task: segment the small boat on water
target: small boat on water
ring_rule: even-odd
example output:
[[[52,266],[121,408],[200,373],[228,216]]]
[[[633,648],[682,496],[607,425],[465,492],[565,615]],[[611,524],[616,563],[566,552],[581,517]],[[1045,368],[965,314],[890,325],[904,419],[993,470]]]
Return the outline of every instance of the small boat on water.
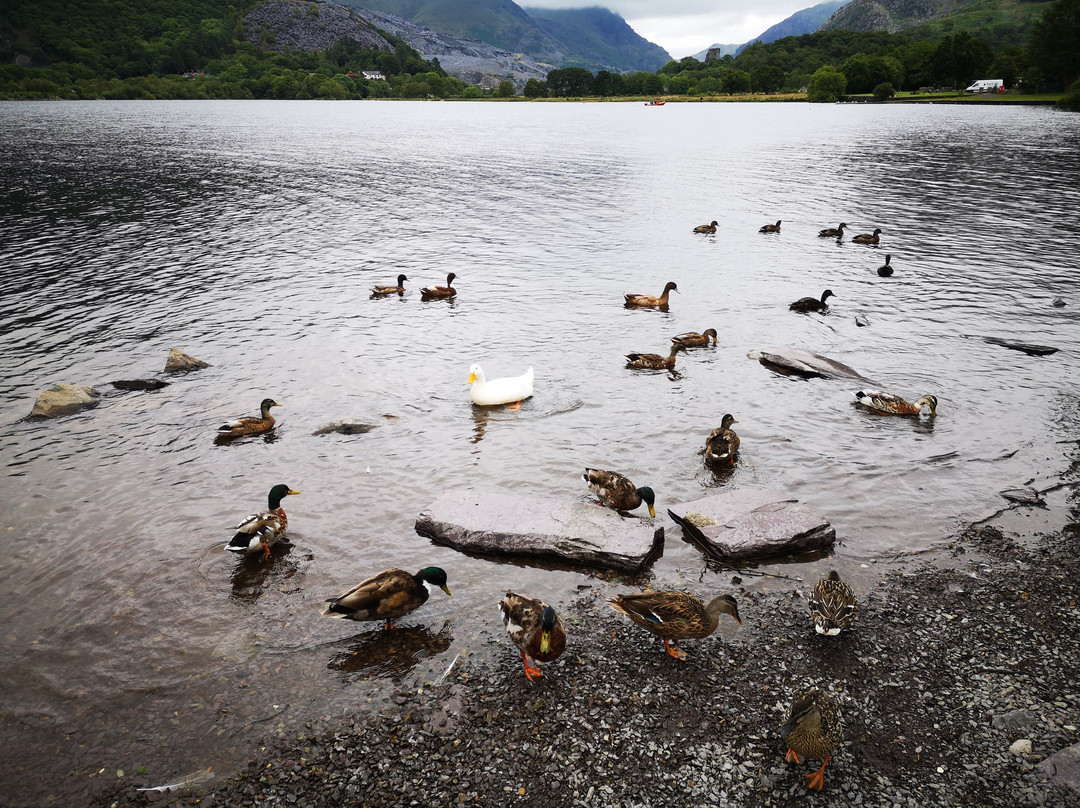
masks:
[[[657,99],[649,102],[645,102],[645,106],[662,106],[667,102]]]

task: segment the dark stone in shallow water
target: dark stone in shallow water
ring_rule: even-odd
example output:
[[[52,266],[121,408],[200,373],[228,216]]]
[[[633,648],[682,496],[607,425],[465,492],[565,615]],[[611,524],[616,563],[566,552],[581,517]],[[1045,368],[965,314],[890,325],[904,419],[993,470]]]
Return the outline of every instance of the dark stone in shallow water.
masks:
[[[527,556],[636,573],[646,568],[662,547],[665,529],[647,520],[621,516],[611,509],[581,501],[548,499],[517,493],[490,491],[452,491],[444,494],[421,513],[416,521],[416,530],[436,542],[461,551],[521,557]]]
[[[170,383],[159,379],[133,379],[131,380],[118,380],[111,382],[112,387],[122,390],[156,390],[168,386]]]
[[[716,557],[727,559],[747,559],[825,549],[835,542],[835,531],[826,518],[783,492],[754,489],[741,489],[671,506],[667,512],[694,541]]]
[[[767,351],[754,351],[748,354],[748,358],[757,360],[763,365],[783,374],[794,374],[809,377],[851,378],[866,381],[871,381],[846,364],[837,361],[816,353],[795,348],[783,348]]]
[[[101,395],[93,388],[87,386],[59,383],[39,395],[30,414],[31,418],[54,418],[72,414],[85,409],[97,406]]]
[[[1016,342],[995,337],[986,336],[982,338],[987,343],[999,345],[1004,347],[1023,352],[1030,355],[1040,356],[1049,355],[1057,352],[1060,349],[1053,347],[1026,343]]]
[[[208,363],[197,359],[173,347],[170,351],[165,367],[165,373],[181,372],[200,369],[210,367]]]
[[[321,427],[311,434],[318,436],[333,433],[346,434],[344,435],[364,434],[376,428],[378,424],[369,424],[347,419],[343,419],[329,423]]]

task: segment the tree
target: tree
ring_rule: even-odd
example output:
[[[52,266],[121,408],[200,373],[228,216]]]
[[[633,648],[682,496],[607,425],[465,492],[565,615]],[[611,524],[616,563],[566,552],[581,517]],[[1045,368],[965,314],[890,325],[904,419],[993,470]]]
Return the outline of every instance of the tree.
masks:
[[[838,101],[844,94],[846,90],[847,80],[843,72],[831,65],[825,65],[818,69],[810,78],[807,91],[808,101],[812,103],[833,103]]]
[[[876,100],[880,102],[884,102],[895,95],[895,90],[892,84],[884,82],[875,86],[873,90],[873,94]]]
[[[1029,44],[1029,51],[1032,65],[1039,68],[1046,78],[1056,80],[1066,84],[1080,77],[1080,0],[1056,0],[1032,29]]]
[[[523,92],[524,96],[531,99],[534,98],[542,97],[544,93],[541,83],[534,78],[529,78],[524,87]]]
[[[723,91],[729,94],[746,93],[750,91],[752,84],[751,76],[747,71],[736,69],[731,69],[724,75],[721,83]]]
[[[613,90],[614,86],[614,75],[610,72],[606,70],[601,70],[596,73],[593,83],[593,90],[594,94],[599,95],[601,98],[610,96],[615,94]]]
[[[496,89],[496,97],[503,98],[511,98],[515,96],[516,92],[513,82],[509,80],[502,80]]]

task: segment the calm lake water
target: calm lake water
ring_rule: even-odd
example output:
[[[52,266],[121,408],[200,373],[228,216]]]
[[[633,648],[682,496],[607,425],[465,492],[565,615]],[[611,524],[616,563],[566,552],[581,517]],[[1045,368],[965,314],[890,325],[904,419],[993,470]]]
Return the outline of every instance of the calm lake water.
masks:
[[[666,515],[666,504],[725,489],[764,486],[788,491],[827,515],[838,531],[835,558],[784,565],[784,574],[812,578],[834,564],[866,590],[893,558],[936,548],[961,525],[997,511],[1004,488],[1053,484],[1080,429],[1076,386],[1080,332],[1080,117],[1044,109],[780,104],[508,104],[375,102],[0,103],[0,442],[3,464],[0,720],[0,801],[26,806],[78,800],[124,773],[155,786],[202,767],[228,774],[263,737],[383,705],[392,689],[437,679],[460,652],[521,664],[502,638],[495,603],[509,586],[563,604],[589,585],[618,591],[647,582],[497,563],[438,548],[412,530],[417,513],[448,488],[485,487],[584,499],[583,466],[617,469],[656,490],[667,546],[652,572],[704,594],[733,590],[730,572],[711,569]],[[453,598],[438,593],[397,632],[319,618],[320,603],[386,566],[446,568]],[[933,392],[941,402],[936,420],[874,417],[851,406],[859,382],[783,378],[746,357],[752,349],[807,348],[840,360],[909,400]],[[293,543],[265,563],[239,563],[222,549],[234,526],[283,481],[303,494],[286,500]],[[474,412],[465,379],[475,361],[493,378],[536,368],[536,395],[517,411]],[[55,422],[26,421],[36,393],[59,381],[95,385],[106,394],[99,408]],[[632,350],[666,352],[670,335],[716,327],[720,345],[680,356],[678,375],[627,371],[622,356]],[[727,411],[738,419],[742,458],[733,474],[717,478],[700,463],[703,439]],[[282,403],[273,439],[214,445],[216,424],[254,411],[266,395]],[[156,392],[116,392],[108,381],[159,376],[172,346],[213,364]],[[622,292],[658,293],[669,279],[680,285],[668,312],[625,310]],[[816,237],[842,220],[858,233],[883,229],[878,249]],[[380,425],[365,435],[313,436],[317,427],[346,416]],[[982,342],[986,334],[1061,348],[1043,359]],[[369,300],[368,289],[405,272],[414,282],[403,298]],[[418,287],[440,283],[456,271],[457,301],[420,303]],[[793,314],[788,302],[834,290],[828,316]],[[693,225],[719,220],[716,236],[692,235]],[[890,252],[896,276],[875,274]],[[780,236],[756,232],[781,218]]]

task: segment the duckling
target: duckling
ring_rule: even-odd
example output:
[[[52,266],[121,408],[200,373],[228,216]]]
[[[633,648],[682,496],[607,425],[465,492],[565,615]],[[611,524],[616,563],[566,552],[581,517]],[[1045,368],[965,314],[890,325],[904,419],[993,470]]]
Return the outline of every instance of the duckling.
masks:
[[[872,234],[861,234],[852,238],[852,242],[854,243],[870,245],[875,245],[879,243],[879,236],[882,231],[880,228],[876,228]]]
[[[667,653],[675,659],[686,660],[686,654],[677,648],[680,639],[700,639],[710,635],[717,629],[720,613],[728,614],[741,624],[736,601],[731,595],[721,595],[705,604],[695,596],[682,592],[651,591],[642,593],[615,596],[607,601],[612,608],[628,617],[636,624],[663,640]]]
[[[815,688],[807,692],[797,695],[788,712],[781,734],[788,746],[786,761],[801,764],[804,758],[822,759],[822,766],[818,771],[806,776],[807,788],[822,791],[824,782],[824,771],[833,751],[839,746],[843,730],[842,721],[837,704],[830,696]]]
[[[777,220],[776,224],[767,224],[758,229],[760,233],[779,233],[781,229],[781,220]]]
[[[676,354],[686,349],[682,343],[673,343],[670,354],[666,357],[658,354],[646,353],[633,353],[626,355],[628,369],[674,370]]]
[[[499,606],[508,635],[520,651],[527,679],[531,681],[543,675],[540,668],[529,664],[530,657],[536,662],[549,662],[559,657],[566,647],[566,636],[563,624],[553,608],[546,603],[508,591]]]
[[[718,342],[716,329],[710,328],[701,333],[691,332],[681,334],[671,338],[671,342],[687,347],[708,347],[710,338],[715,346]]]
[[[445,570],[437,567],[426,567],[414,575],[402,569],[388,569],[360,583],[338,598],[328,599],[326,608],[320,613],[324,616],[363,621],[385,620],[385,629],[394,629],[393,620],[414,611],[428,600],[431,585],[437,586],[450,596]]]
[[[885,264],[877,269],[877,274],[882,277],[888,277],[892,276],[894,271],[890,264],[891,258],[891,254],[886,254],[885,259]]]
[[[372,288],[372,296],[382,296],[394,294],[400,294],[405,291],[403,284],[410,281],[405,274],[399,274],[397,278],[397,284],[389,286],[376,286]]]
[[[825,237],[842,238],[844,229],[847,227],[846,223],[840,223],[837,228],[827,228],[819,231],[819,237]]]
[[[263,560],[269,557],[271,547],[286,534],[288,523],[288,519],[281,505],[281,500],[288,495],[299,495],[300,491],[292,490],[288,485],[280,484],[271,488],[268,495],[268,510],[253,514],[236,526],[236,533],[225,549],[240,554],[248,554],[263,549]]]
[[[703,234],[713,234],[716,232],[718,223],[715,219],[710,224],[704,225],[700,225],[694,228],[693,232]]]
[[[788,309],[803,313],[825,311],[828,307],[826,300],[831,296],[836,296],[831,290],[826,289],[823,293],[820,299],[809,297],[802,298],[790,304]]]
[[[452,298],[456,296],[456,289],[451,285],[456,277],[456,273],[449,273],[446,282],[446,286],[425,287],[421,289],[421,300],[444,299]]]
[[[674,282],[668,282],[665,286],[662,295],[658,297],[640,294],[624,293],[625,305],[629,307],[657,307],[666,308],[668,304],[669,293],[672,291],[678,292],[677,284]]]
[[[809,609],[815,625],[815,630],[819,635],[836,636],[843,630],[851,629],[858,607],[854,592],[849,585],[841,581],[837,572],[833,569],[827,577],[816,584],[808,600]]]
[[[260,416],[248,416],[227,422],[216,428],[221,438],[230,438],[260,434],[271,430],[275,424],[275,419],[270,413],[270,407],[282,406],[271,398],[264,398],[260,405]]]
[[[601,503],[621,512],[634,510],[645,501],[650,517],[655,517],[655,494],[650,487],[637,487],[625,476],[617,472],[586,468],[583,478],[589,487],[600,499]]]
[[[913,403],[910,403],[896,395],[882,391],[859,391],[854,394],[858,403],[881,414],[889,414],[907,416],[919,416],[924,405],[930,408],[930,417],[936,417],[936,407],[938,402],[935,396],[931,395],[922,396]]]
[[[738,421],[730,414],[725,414],[722,419],[721,426],[710,433],[706,440],[705,453],[706,462],[722,465],[728,465],[733,464],[741,442],[737,434],[729,428]]]

